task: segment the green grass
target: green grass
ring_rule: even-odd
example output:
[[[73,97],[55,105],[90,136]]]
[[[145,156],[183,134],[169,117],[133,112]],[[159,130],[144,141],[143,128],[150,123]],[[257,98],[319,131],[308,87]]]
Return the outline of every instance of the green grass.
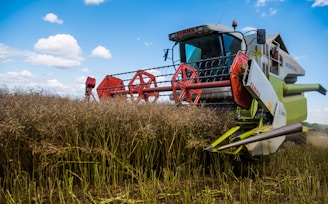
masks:
[[[100,103],[89,103],[41,93],[29,92],[20,92],[10,93],[5,90],[0,90],[0,156],[0,203],[323,203],[328,202],[327,180],[328,164],[328,149],[311,146],[293,146],[281,149],[275,154],[257,161],[251,161],[231,156],[207,153],[202,149],[234,124],[232,114],[213,111],[209,109],[178,107],[167,104],[148,104],[138,105],[119,100]]]

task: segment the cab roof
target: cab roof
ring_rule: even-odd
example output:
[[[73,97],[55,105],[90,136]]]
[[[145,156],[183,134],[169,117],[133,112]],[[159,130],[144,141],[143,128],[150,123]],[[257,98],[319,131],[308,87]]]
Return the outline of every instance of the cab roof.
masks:
[[[268,35],[266,38],[267,42],[277,41],[275,42],[279,43],[280,47],[280,49],[284,50],[285,52],[289,54],[289,53],[285,44],[280,34],[270,34],[272,35]]]
[[[172,41],[178,42],[191,38],[198,36],[206,35],[212,33],[217,32],[224,33],[228,33],[240,39],[242,39],[242,34],[237,31],[235,33],[234,31],[231,27],[221,24],[203,24],[205,25],[201,25],[193,27],[192,27],[182,30],[169,34],[169,39]]]

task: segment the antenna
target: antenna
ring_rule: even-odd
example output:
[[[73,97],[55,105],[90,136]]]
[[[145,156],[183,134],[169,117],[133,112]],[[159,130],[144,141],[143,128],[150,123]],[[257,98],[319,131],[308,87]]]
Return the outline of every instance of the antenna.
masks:
[[[219,18],[218,23],[219,24],[220,24],[222,19],[224,15],[224,11]]]

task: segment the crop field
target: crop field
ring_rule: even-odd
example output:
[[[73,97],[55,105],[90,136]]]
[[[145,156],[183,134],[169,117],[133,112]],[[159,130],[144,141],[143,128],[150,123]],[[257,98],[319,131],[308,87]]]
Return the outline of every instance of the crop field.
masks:
[[[234,125],[234,113],[216,111],[204,108],[190,108],[166,104],[133,104],[118,99],[102,103],[81,101],[38,92],[11,92],[1,88],[0,94],[0,203],[165,203],[328,203],[328,153],[327,136],[309,133],[308,144],[303,146],[290,144],[286,144],[274,155],[253,159],[241,156],[224,155],[205,152],[203,148]]]

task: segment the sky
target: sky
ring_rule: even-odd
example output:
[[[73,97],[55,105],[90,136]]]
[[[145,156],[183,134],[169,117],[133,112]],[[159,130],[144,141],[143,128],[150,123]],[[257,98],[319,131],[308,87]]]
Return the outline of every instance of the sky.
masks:
[[[76,97],[84,97],[85,82],[88,75],[95,77],[98,84],[106,75],[146,68],[167,65],[171,63],[163,60],[163,49],[172,47],[173,43],[168,40],[168,34],[186,28],[204,24],[215,23],[230,25],[233,19],[238,22],[237,30],[244,32],[253,28],[265,28],[267,34],[273,34],[280,33],[290,53],[305,69],[306,75],[299,78],[297,83],[319,83],[328,89],[328,66],[325,60],[328,58],[328,0],[205,0],[201,1],[185,0],[167,0],[163,1],[145,0],[0,0],[0,88],[6,88],[12,90],[41,90],[65,96]],[[306,93],[308,101],[308,122],[315,123],[328,124],[328,96],[324,96],[316,92]]]

